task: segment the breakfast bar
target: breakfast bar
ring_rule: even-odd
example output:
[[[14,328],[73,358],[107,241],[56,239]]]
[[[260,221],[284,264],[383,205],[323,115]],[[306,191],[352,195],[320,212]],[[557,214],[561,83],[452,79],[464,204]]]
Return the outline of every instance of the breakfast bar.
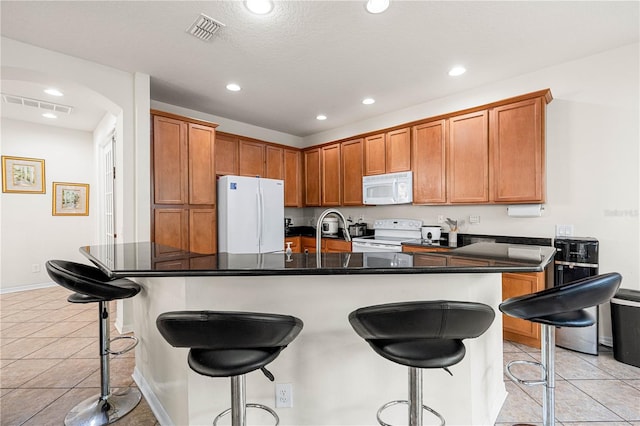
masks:
[[[276,408],[282,425],[357,425],[374,424],[378,407],[387,401],[407,398],[406,368],[387,362],[372,351],[350,326],[347,315],[355,309],[370,305],[416,300],[451,300],[481,302],[496,310],[496,318],[487,332],[478,338],[464,341],[467,351],[463,360],[450,368],[453,376],[440,369],[424,370],[424,402],[441,413],[449,424],[494,424],[506,396],[503,378],[502,347],[502,320],[497,309],[502,300],[501,273],[506,272],[542,272],[553,258],[554,249],[550,247],[487,243],[478,243],[443,253],[416,253],[228,254],[204,255],[177,250],[151,243],[132,243],[110,246],[85,246],[80,252],[111,277],[130,277],[142,286],[142,290],[133,300],[134,331],[140,342],[136,349],[135,380],[162,425],[210,424],[216,414],[230,406],[229,380],[199,376],[187,366],[187,349],[175,348],[166,343],[157,330],[155,320],[163,312],[178,310],[250,311],[293,315],[305,322],[302,332],[268,368],[274,374],[276,383],[292,384],[293,408]],[[275,406],[274,384],[257,371],[247,375],[247,401]],[[386,420],[396,423],[406,422],[406,408],[389,409]],[[248,424],[265,425],[274,423],[268,416],[251,411]]]

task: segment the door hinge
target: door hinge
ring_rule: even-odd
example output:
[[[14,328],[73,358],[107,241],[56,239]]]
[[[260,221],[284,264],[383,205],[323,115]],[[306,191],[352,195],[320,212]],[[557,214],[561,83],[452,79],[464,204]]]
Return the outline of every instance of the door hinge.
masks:
[[[117,179],[116,178],[116,167],[113,167],[113,180]]]

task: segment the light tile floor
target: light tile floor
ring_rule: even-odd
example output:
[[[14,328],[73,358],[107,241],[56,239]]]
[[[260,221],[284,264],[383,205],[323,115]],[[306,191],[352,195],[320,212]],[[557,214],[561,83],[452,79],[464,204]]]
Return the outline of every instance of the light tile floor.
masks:
[[[70,292],[59,286],[48,288],[0,295],[0,425],[61,425],[67,412],[80,401],[99,392],[99,377],[97,304],[73,304],[65,301]],[[556,348],[556,417],[559,425],[576,426],[597,426],[640,425],[640,369],[616,361],[609,348],[601,347],[601,354],[595,357]],[[504,377],[509,395],[498,418],[497,425],[510,425],[516,423],[542,424],[541,388],[517,385]],[[135,386],[131,376],[134,365],[133,351],[111,359],[111,384],[113,388]],[[120,425],[154,425],[158,424],[144,398],[134,411],[119,421]],[[526,346],[505,342],[504,351],[505,363],[514,359],[540,360],[540,351]],[[517,371],[521,376],[536,377],[539,373],[534,369],[526,366]],[[117,329],[111,327],[112,338],[118,335]]]

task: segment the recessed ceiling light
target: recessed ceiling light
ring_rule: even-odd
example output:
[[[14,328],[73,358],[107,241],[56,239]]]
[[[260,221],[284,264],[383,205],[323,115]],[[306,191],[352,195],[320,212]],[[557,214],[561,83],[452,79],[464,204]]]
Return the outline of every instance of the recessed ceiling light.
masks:
[[[366,8],[369,13],[376,14],[384,12],[389,6],[389,0],[368,0],[366,4]]]
[[[49,89],[44,90],[44,92],[50,95],[60,97],[64,94],[57,89],[53,88],[49,88]]]
[[[230,83],[225,87],[230,91],[240,91],[241,89],[241,88],[238,84],[234,83]]]
[[[318,115],[317,115],[316,119],[322,121],[322,120],[326,120],[327,118],[327,116],[322,114]]]
[[[365,105],[370,105],[374,103],[375,103],[375,99],[371,98],[366,98],[362,100],[362,103]]]
[[[51,113],[43,113],[42,116],[49,119],[55,119],[58,117],[55,114]]]
[[[246,0],[245,3],[246,7],[253,13],[262,15],[267,14],[273,9],[273,2],[270,0]]]
[[[449,76],[459,76],[465,73],[466,71],[466,69],[462,66],[455,66],[448,72]]]

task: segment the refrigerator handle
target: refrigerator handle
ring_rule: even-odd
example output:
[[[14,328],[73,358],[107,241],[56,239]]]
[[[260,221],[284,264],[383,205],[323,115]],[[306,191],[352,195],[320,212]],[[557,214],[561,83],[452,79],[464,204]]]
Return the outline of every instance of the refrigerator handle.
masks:
[[[258,241],[258,245],[260,245],[261,227],[261,199],[259,191],[259,189],[257,189],[256,194],[256,210],[257,208],[256,215],[257,219],[256,226],[256,237]]]
[[[258,241],[261,251],[264,222],[264,204],[262,187],[260,185],[258,188],[258,207],[259,211],[258,216]]]

